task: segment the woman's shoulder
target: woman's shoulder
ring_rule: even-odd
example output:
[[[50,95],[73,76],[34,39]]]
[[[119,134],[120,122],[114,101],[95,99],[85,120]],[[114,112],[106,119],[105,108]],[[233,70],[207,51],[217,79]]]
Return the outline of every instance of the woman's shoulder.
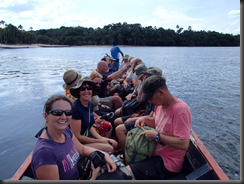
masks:
[[[66,127],[66,129],[64,131],[65,135],[69,135],[71,139],[73,135],[73,134],[72,130],[68,127]]]

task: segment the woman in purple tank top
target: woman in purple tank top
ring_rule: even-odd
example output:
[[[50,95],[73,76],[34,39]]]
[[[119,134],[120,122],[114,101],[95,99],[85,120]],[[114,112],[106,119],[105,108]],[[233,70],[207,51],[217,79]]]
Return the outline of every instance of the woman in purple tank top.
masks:
[[[44,116],[46,120],[46,126],[40,134],[34,148],[32,156],[31,167],[33,172],[36,179],[41,180],[62,180],[79,179],[79,175],[77,165],[80,156],[83,157],[88,157],[92,152],[97,151],[101,151],[87,146],[82,145],[73,134],[68,126],[70,122],[72,113],[72,105],[68,98],[63,95],[54,95],[46,101],[44,108]],[[107,153],[103,152],[104,155],[107,162],[107,167],[109,172],[113,172],[117,169],[115,163],[112,159]],[[91,179],[96,179],[99,169],[94,169]]]

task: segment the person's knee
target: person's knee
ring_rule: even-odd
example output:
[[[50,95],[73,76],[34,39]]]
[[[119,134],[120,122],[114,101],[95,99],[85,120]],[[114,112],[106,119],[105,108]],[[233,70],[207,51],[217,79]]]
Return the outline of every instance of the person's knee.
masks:
[[[114,124],[115,128],[119,125],[123,123],[122,118],[117,118],[114,120]]]
[[[119,108],[115,110],[115,116],[117,117],[121,117],[122,115],[122,110],[123,109]]]
[[[117,126],[115,130],[116,131],[116,135],[121,135],[125,134],[127,130],[126,129],[124,125],[125,124],[121,124]]]
[[[104,146],[104,149],[102,149],[106,152],[111,152],[113,154],[114,153],[114,149],[113,146],[109,145]]]

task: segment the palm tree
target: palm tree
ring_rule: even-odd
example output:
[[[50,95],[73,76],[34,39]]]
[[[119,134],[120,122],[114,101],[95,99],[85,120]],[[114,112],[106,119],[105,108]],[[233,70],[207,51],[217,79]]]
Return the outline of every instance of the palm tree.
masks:
[[[1,20],[3,21],[0,21],[0,26],[2,23],[3,27],[4,28],[5,21]]]

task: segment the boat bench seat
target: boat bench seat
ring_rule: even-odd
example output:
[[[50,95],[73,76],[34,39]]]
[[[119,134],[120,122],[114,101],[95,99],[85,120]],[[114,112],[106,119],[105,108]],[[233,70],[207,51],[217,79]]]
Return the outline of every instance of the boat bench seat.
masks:
[[[201,154],[198,149],[194,146],[192,142],[190,142],[190,144],[185,156],[184,159],[183,167],[181,172],[175,176],[169,179],[170,180],[202,180],[209,179],[213,177],[213,171],[209,166],[207,162],[203,156]]]

